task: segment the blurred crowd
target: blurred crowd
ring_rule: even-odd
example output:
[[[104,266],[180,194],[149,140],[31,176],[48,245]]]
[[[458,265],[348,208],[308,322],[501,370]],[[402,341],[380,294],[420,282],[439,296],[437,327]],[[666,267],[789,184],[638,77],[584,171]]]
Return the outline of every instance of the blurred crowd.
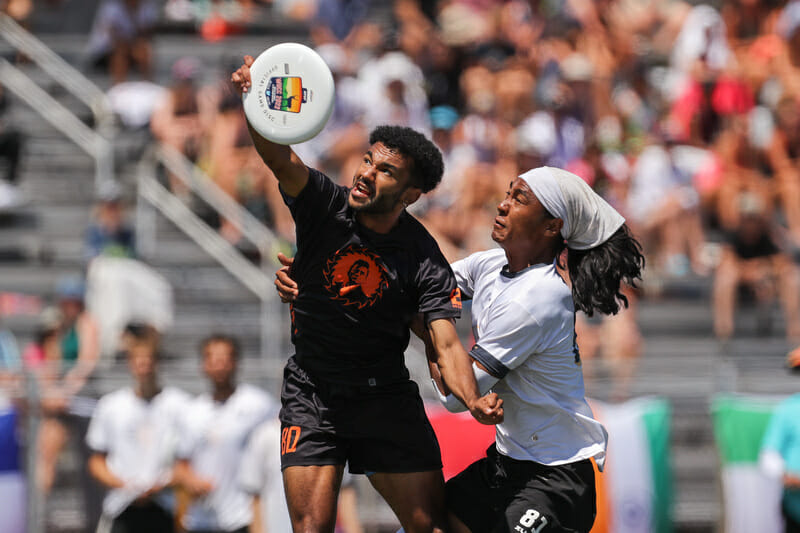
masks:
[[[412,207],[451,261],[493,246],[488,231],[511,177],[538,165],[558,166],[581,176],[623,214],[643,245],[648,261],[644,287],[652,295],[671,280],[707,276],[712,286],[713,330],[723,344],[735,334],[736,312],[744,301],[758,308],[758,333],[773,332],[772,307],[780,306],[787,343],[800,343],[800,148],[800,0],[733,0],[706,2],[675,0],[395,0],[389,3],[366,0],[101,0],[87,40],[84,66],[108,74],[110,101],[124,126],[179,152],[205,172],[217,186],[269,227],[291,248],[294,226],[273,178],[252,147],[240,100],[228,78],[242,60],[227,52],[225,38],[250,31],[265,13],[308,29],[308,40],[330,66],[336,82],[335,108],[327,125],[315,139],[293,147],[305,161],[348,185],[373,127],[385,123],[405,125],[426,132],[442,150],[446,165],[442,185]],[[640,290],[628,289],[631,308],[608,320],[578,319],[580,344],[591,380],[595,355],[617,380],[616,397],[624,398],[643,343],[635,317]],[[123,219],[120,193],[99,190],[96,214],[87,233],[86,258],[109,254],[135,258],[135,237]],[[183,24],[194,28],[203,39],[219,43],[220,64],[204,65],[199,57],[183,56],[172,64],[167,79],[154,79],[153,38],[160,28]],[[238,224],[207,211],[182,178],[164,169],[164,184],[216,227],[227,241],[246,249]],[[13,197],[21,142],[19,132],[0,123],[0,154],[6,159],[5,197]],[[31,2],[6,0],[0,7],[25,26],[33,8]]]
[[[648,263],[646,285],[655,291],[663,281],[688,276],[713,276],[714,334],[724,342],[734,334],[736,302],[744,298],[766,309],[778,301],[783,311],[786,336],[792,342],[800,340],[800,291],[796,269],[800,242],[800,112],[800,2],[740,0],[709,3],[637,0],[494,1],[490,0],[394,1],[382,18],[372,16],[379,3],[366,0],[273,1],[268,7],[309,25],[311,42],[333,70],[337,88],[335,110],[320,136],[294,148],[307,161],[348,185],[372,127],[386,122],[410,126],[430,134],[445,154],[446,174],[441,185],[413,208],[451,261],[493,245],[486,231],[511,177],[537,165],[559,166],[580,175],[624,215],[644,245]],[[224,78],[212,87],[199,87],[190,58],[183,58],[174,65],[172,83],[149,123],[155,137],[180,150],[206,170],[213,180],[291,243],[293,230],[269,172],[259,161],[247,136],[240,105]],[[633,309],[604,323],[579,322],[587,358],[604,351],[624,382],[641,347]],[[238,232],[221,220],[221,232],[234,242]],[[758,327],[766,333],[772,325],[766,311]]]
[[[139,131],[179,152],[207,173],[216,185],[292,245],[295,229],[275,182],[253,148],[240,102],[228,79],[242,59],[223,52],[221,65],[204,65],[198,57],[183,57],[171,65],[169,79],[155,79],[153,38],[160,25],[188,24],[223,51],[225,39],[245,31],[265,11],[309,28],[309,41],[330,66],[336,82],[336,108],[319,136],[294,148],[306,162],[349,186],[373,126],[388,123],[410,126],[428,134],[443,151],[446,172],[440,186],[414,205],[413,212],[432,233],[451,262],[494,245],[487,231],[512,177],[538,165],[558,166],[582,177],[624,215],[648,256],[645,290],[654,295],[667,281],[701,277],[711,280],[714,335],[723,343],[735,335],[736,310],[744,300],[762,309],[759,332],[771,331],[770,308],[780,305],[787,342],[797,347],[800,335],[800,0],[732,0],[705,2],[674,0],[365,0],[101,0],[87,43],[85,68],[107,73],[110,83],[109,98],[125,129]],[[42,417],[37,485],[46,493],[53,484],[57,460],[67,438],[66,413],[79,409],[72,400],[83,389],[104,349],[103,324],[87,310],[85,280],[65,279],[55,287],[54,306],[44,309],[34,343],[20,350],[9,330],[0,328],[0,380],[12,396],[22,396],[18,370],[25,364],[40,385]],[[625,399],[643,344],[636,318],[639,289],[627,288],[631,308],[607,320],[578,317],[578,336],[588,380],[603,366],[614,376],[613,399]],[[97,192],[96,206],[84,240],[87,270],[96,258],[136,259],[136,238],[126,217],[123,191],[111,185]],[[0,156],[4,171],[0,185],[0,207],[19,204],[17,170],[23,138],[13,126],[0,119]],[[120,321],[111,336],[123,333],[135,380],[135,351],[155,354],[160,328],[128,331]],[[30,0],[0,0],[0,10],[26,26],[34,5]],[[165,170],[163,179],[172,192],[202,213],[186,182]],[[223,237],[236,246],[243,239],[236,224],[221,218],[213,221]],[[188,486],[201,491],[202,483],[185,475]],[[0,114],[8,106],[0,90]],[[54,6],[71,0],[50,0]]]
[[[713,277],[714,333],[723,343],[735,333],[736,309],[743,299],[761,308],[758,332],[769,333],[773,325],[769,310],[777,301],[781,308],[788,342],[800,342],[800,289],[797,266],[800,243],[800,149],[800,2],[793,0],[734,0],[704,3],[675,0],[446,0],[396,0],[390,4],[366,0],[168,0],[107,0],[101,4],[88,43],[88,65],[107,68],[113,86],[109,95],[128,127],[146,129],[153,138],[181,152],[291,246],[294,228],[276,185],[252,147],[239,99],[227,79],[242,59],[225,54],[221,65],[202,65],[198,57],[182,57],[172,65],[170,79],[153,84],[152,34],[158,24],[192,23],[202,38],[216,42],[241,32],[264,10],[309,27],[309,40],[331,68],[336,82],[336,107],[326,127],[314,140],[293,147],[305,161],[348,185],[373,127],[386,122],[414,127],[432,137],[445,154],[446,170],[442,184],[413,208],[451,261],[493,245],[486,231],[511,177],[538,165],[559,166],[580,175],[620,211],[643,244],[648,261],[645,285],[654,294],[666,281],[692,276]],[[621,383],[621,398],[642,345],[635,317],[637,291],[630,289],[632,309],[603,322],[578,319],[586,360],[600,354]],[[213,219],[223,237],[238,246],[242,238],[237,225],[224,219]],[[197,204],[185,182],[165,171],[165,181],[176,195]]]

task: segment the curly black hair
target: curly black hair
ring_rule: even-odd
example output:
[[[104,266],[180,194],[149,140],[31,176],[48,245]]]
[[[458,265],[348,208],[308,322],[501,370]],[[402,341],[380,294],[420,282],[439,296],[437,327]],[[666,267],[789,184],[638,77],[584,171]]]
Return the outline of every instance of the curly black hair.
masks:
[[[369,141],[370,145],[380,142],[388,148],[393,149],[410,158],[413,163],[410,171],[414,185],[418,187],[425,193],[429,192],[435,188],[440,182],[443,174],[444,166],[441,152],[432,141],[419,132],[407,127],[388,125],[383,125],[375,128],[370,134]]]
[[[591,316],[597,311],[603,314],[616,314],[621,306],[628,307],[628,299],[621,291],[623,284],[635,288],[637,280],[641,280],[642,272],[645,265],[645,260],[640,243],[633,237],[627,226],[623,225],[604,243],[594,248],[586,250],[568,250],[567,264],[572,286],[572,293],[576,308]]]

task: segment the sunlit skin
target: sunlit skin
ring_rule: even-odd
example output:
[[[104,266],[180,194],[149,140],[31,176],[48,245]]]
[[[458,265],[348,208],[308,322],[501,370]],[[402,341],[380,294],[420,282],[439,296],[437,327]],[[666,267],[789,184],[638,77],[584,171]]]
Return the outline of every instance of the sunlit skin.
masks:
[[[357,211],[358,218],[367,215],[388,215],[397,216],[405,206],[416,200],[421,195],[421,190],[411,185],[411,177],[410,168],[413,162],[407,157],[379,142],[372,145],[363,156],[362,161],[355,173],[353,179],[353,183],[348,199],[349,206]]]
[[[148,400],[160,392],[160,387],[158,383],[156,355],[152,345],[146,342],[135,342],[128,351],[128,367],[131,374],[135,381],[135,387],[137,395]]]
[[[231,346],[226,342],[218,341],[211,342],[205,347],[203,361],[203,371],[213,385],[213,395],[215,400],[219,401],[223,401],[232,394],[235,389],[235,383],[236,361]]]
[[[532,264],[543,263],[551,263],[555,258],[555,247],[558,241],[563,223],[561,219],[552,218],[524,180],[518,177],[511,183],[504,199],[497,207],[498,216],[494,220],[491,236],[506,252],[510,272],[517,272]]]
[[[155,357],[150,347],[146,346],[143,343],[130,348],[128,358],[128,365],[132,376],[138,381],[150,379],[155,376],[156,366]]]

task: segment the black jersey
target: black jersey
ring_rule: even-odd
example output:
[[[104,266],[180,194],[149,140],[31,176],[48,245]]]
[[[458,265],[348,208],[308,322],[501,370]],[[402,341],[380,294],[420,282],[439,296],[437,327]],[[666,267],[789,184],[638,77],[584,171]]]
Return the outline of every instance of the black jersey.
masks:
[[[403,356],[409,340],[409,323],[416,313],[422,312],[427,320],[460,317],[460,295],[452,270],[432,237],[419,222],[406,212],[402,213],[397,225],[387,234],[376,233],[360,225],[348,203],[349,189],[335,184],[321,172],[310,168],[309,181],[297,198],[284,197],[296,224],[297,253],[290,273],[299,285],[299,294],[292,306],[292,338],[300,367],[318,377],[331,382],[374,386],[409,379]]]

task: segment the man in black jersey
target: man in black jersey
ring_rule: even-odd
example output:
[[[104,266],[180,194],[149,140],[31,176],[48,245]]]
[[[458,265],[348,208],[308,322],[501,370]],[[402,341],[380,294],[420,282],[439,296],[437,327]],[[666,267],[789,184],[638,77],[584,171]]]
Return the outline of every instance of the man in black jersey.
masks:
[[[280,418],[282,427],[281,451],[284,482],[294,532],[333,532],[335,523],[336,501],[345,461],[353,473],[364,473],[394,511],[407,533],[441,531],[445,521],[443,481],[438,443],[426,417],[417,386],[411,379],[403,361],[412,318],[421,312],[431,334],[444,382],[480,422],[492,424],[502,421],[502,401],[492,394],[481,397],[471,368],[471,362],[456,333],[454,321],[460,314],[460,295],[452,271],[431,235],[404,209],[438,184],[444,169],[440,152],[427,138],[409,128],[382,126],[371,132],[369,146],[349,188],[337,186],[319,171],[307,168],[289,147],[272,143],[249,128],[258,153],[279,181],[281,191],[295,221],[298,248],[291,274],[302,287],[292,306],[292,338],[296,351],[285,367]],[[249,90],[252,56],[245,56],[244,65],[232,74],[232,80],[242,92]]]

